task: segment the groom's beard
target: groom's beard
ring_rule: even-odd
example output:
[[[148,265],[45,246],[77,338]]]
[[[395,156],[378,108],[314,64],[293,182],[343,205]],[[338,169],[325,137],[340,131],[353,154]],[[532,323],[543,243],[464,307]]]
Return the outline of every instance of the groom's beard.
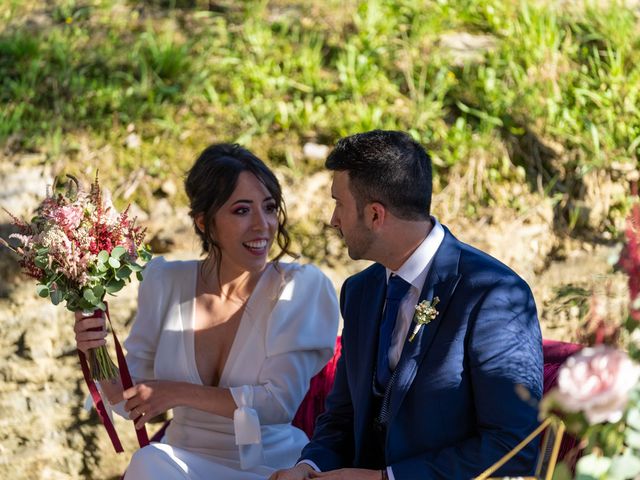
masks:
[[[352,231],[350,231],[346,236],[340,227],[338,230],[346,245],[350,258],[354,260],[371,260],[368,255],[374,240],[374,235],[364,224],[364,222],[359,222]]]

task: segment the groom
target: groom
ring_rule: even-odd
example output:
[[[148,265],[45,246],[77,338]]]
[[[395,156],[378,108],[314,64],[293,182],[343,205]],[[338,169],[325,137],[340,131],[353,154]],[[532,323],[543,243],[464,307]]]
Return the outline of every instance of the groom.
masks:
[[[299,480],[310,478],[359,480],[404,479],[472,479],[502,457],[538,426],[535,402],[541,398],[543,369],[541,335],[533,297],[527,284],[503,263],[459,241],[429,213],[432,187],[431,160],[423,148],[408,135],[401,132],[376,130],[341,139],[325,163],[333,173],[332,195],[336,203],[331,223],[341,232],[351,258],[374,260],[375,264],[345,281],[341,293],[341,310],[344,321],[341,358],[338,363],[334,387],[327,400],[326,412],[318,418],[314,434],[295,467],[274,473],[271,480]],[[532,442],[494,475],[526,475],[534,471],[538,443]]]

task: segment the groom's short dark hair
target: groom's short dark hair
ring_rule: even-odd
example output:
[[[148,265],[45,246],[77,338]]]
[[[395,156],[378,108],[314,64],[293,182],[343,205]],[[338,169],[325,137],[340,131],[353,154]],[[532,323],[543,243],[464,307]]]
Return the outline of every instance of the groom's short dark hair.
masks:
[[[429,218],[432,192],[432,170],[431,159],[423,147],[405,132],[375,130],[353,135],[340,139],[324,164],[330,170],[345,171],[349,173],[350,185],[360,213],[366,204],[373,202],[381,203],[399,218],[407,220],[423,220]]]

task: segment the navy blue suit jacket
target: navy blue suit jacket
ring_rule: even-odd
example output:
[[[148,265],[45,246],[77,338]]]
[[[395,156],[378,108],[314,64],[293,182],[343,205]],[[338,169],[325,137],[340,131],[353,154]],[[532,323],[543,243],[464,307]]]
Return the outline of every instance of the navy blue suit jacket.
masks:
[[[492,257],[459,241],[445,227],[445,237],[435,256],[420,297],[429,300],[439,296],[438,316],[423,327],[412,342],[406,341],[397,368],[397,377],[390,390],[389,421],[386,435],[385,464],[391,466],[396,479],[471,479],[500,458],[538,426],[537,411],[532,405],[541,398],[543,373],[542,339],[533,298],[528,285],[510,269]],[[374,435],[370,435],[373,412],[372,380],[376,355],[378,330],[386,289],[385,267],[375,264],[346,280],[341,291],[341,311],[343,316],[342,355],[338,363],[333,390],[327,398],[325,413],[318,418],[313,437],[300,456],[315,462],[322,471],[348,467],[369,468],[381,462],[370,457]],[[538,447],[535,441],[497,472],[501,475],[524,475],[534,470]],[[524,386],[532,397],[527,404],[516,391],[516,385]]]

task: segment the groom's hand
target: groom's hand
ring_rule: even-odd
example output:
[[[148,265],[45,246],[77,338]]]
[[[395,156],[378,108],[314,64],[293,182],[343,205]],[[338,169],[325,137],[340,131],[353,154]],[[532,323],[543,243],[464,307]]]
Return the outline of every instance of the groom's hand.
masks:
[[[311,466],[305,463],[302,463],[289,469],[281,470],[277,471],[269,477],[269,480],[306,480],[310,478],[311,472],[315,472]]]
[[[380,470],[355,469],[353,468],[346,468],[344,469],[335,470],[324,472],[319,472],[311,471],[309,478],[312,479],[337,480],[379,480],[383,477]]]

